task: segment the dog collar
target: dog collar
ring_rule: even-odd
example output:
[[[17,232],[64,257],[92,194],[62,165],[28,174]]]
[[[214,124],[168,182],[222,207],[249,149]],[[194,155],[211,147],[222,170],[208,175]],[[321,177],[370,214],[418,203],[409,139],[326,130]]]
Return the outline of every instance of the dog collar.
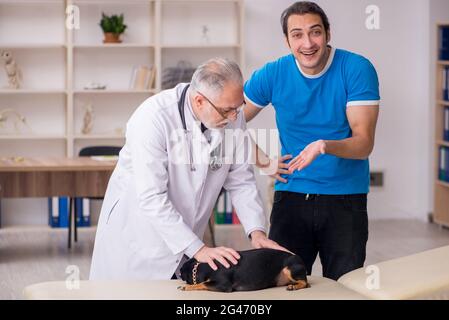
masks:
[[[201,262],[197,262],[194,266],[192,270],[192,276],[193,284],[196,285],[197,283],[197,273],[198,267],[200,263]]]

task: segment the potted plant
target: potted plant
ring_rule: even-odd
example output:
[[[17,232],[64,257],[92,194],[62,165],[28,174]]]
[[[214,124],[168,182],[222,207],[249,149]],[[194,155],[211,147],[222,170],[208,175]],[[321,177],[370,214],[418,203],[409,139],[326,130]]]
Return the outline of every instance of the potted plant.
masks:
[[[102,13],[102,18],[99,25],[100,25],[104,33],[104,38],[103,43],[121,43],[120,36],[126,29],[128,27],[123,22],[124,18],[123,14],[118,15],[114,15],[108,16]]]

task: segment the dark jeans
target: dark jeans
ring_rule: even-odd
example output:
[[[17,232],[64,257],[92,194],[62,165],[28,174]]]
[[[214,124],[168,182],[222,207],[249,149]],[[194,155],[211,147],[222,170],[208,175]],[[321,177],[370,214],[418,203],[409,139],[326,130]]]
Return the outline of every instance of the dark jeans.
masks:
[[[367,194],[341,195],[317,195],[280,191],[276,191],[270,220],[271,224],[269,238],[275,241],[301,257],[305,262],[308,274],[311,274],[313,264],[318,253],[323,267],[323,276],[336,280],[345,273],[364,266],[366,252],[366,245],[368,238]]]

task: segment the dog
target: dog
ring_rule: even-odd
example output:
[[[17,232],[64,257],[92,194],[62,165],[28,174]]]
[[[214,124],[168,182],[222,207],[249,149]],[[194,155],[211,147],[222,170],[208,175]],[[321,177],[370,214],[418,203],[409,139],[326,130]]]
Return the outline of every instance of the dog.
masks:
[[[205,290],[221,292],[244,291],[251,291],[280,286],[287,286],[286,290],[296,290],[310,287],[307,280],[307,274],[305,265],[300,256],[280,250],[264,248],[244,251],[239,251],[240,257],[236,266],[231,263],[231,267],[227,269],[221,263],[217,262],[218,269],[215,271],[206,263],[199,263],[194,257],[185,262],[181,268],[181,278],[188,284],[177,288],[184,291],[201,290]]]

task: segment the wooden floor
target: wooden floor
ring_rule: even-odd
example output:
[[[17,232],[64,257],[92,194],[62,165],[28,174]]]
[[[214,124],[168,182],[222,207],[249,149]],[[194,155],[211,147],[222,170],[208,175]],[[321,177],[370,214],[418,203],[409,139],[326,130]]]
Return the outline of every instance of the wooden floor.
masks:
[[[63,281],[70,275],[66,272],[67,266],[76,266],[79,270],[80,279],[84,280],[88,277],[95,233],[95,228],[80,229],[78,242],[71,250],[67,250],[67,231],[40,227],[18,227],[12,228],[0,229],[0,299],[21,299],[23,289],[28,285],[39,282],[56,280]],[[429,249],[449,245],[449,230],[435,225],[413,220],[383,220],[370,222],[370,235],[368,244],[366,265],[423,251]],[[231,246],[241,251],[250,248],[250,244],[245,238],[241,228],[228,228],[224,227],[216,230],[217,245]],[[321,275],[321,267],[318,259],[314,266],[313,274]],[[205,240],[210,245],[210,235],[206,233]]]

